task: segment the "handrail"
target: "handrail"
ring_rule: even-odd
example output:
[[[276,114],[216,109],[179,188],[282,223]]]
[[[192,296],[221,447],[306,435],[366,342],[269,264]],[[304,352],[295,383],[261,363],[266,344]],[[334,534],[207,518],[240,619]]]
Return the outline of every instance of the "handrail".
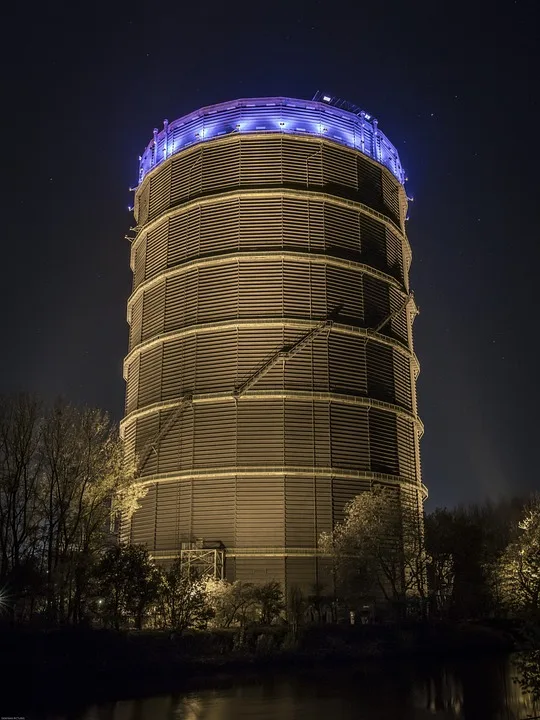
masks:
[[[203,194],[172,206],[147,222],[136,226],[137,235],[131,247],[133,253],[143,234],[151,231],[155,225],[180,213],[187,212],[195,206],[213,205],[217,202],[243,198],[253,199],[283,197],[298,199],[311,199],[343,206],[365,214],[379,220],[404,239],[409,252],[411,252],[410,244],[404,229],[388,216],[363,203],[345,197],[333,195],[329,193],[308,188],[304,190],[282,187],[277,190],[275,186],[263,189],[241,188],[219,192]]]
[[[277,399],[318,400],[325,402],[339,402],[345,404],[363,406],[375,409],[386,410],[395,414],[415,424],[423,434],[423,423],[415,414],[399,405],[390,403],[370,397],[325,391],[277,390],[271,389],[245,393],[241,396],[244,402],[268,398]],[[176,408],[183,402],[183,397],[175,400],[160,401],[139,409],[134,410],[121,421],[121,429],[135,418],[140,418],[153,414],[158,411]],[[231,391],[223,392],[192,394],[190,403],[215,403],[238,400]]]
[[[283,327],[299,329],[303,326],[312,325],[315,321],[308,318],[297,318],[281,316],[261,319],[245,318],[231,319],[186,325],[181,328],[157,334],[137,344],[128,354],[125,358],[123,367],[124,377],[130,362],[140,353],[162,343],[178,339],[195,334],[217,331],[225,331],[230,329],[255,328],[266,328]],[[332,329],[339,333],[366,336],[371,339],[393,347],[399,352],[408,357],[419,367],[418,359],[405,343],[395,338],[375,333],[372,329],[340,322],[334,321]]]
[[[141,295],[164,281],[184,274],[193,269],[226,265],[232,261],[241,262],[259,262],[264,263],[272,260],[318,264],[356,271],[368,275],[381,281],[392,287],[398,292],[405,296],[403,285],[396,278],[365,263],[359,261],[342,258],[329,254],[280,249],[278,250],[235,251],[194,258],[182,263],[164,269],[152,277],[140,283],[128,298],[127,309],[127,321],[131,321],[131,308]]]
[[[330,329],[333,321],[328,318],[323,320],[315,327],[310,330],[292,345],[286,345],[276,352],[242,383],[234,388],[233,394],[237,399],[248,390],[262,377],[266,374],[280,361],[284,362],[292,357],[316,337],[321,332],[326,329]]]
[[[163,439],[173,426],[181,413],[185,405],[191,403],[192,397],[192,393],[186,393],[178,405],[161,429],[160,428],[155,437],[144,446],[140,454],[135,473],[135,477],[139,476],[153,449],[157,453],[157,446],[162,439]]]

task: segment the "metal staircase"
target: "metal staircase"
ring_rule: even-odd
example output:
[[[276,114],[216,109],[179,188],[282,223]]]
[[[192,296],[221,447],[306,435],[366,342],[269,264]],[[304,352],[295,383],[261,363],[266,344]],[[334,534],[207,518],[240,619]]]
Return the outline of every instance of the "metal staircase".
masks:
[[[413,293],[411,293],[405,297],[405,298],[398,308],[392,312],[385,318],[374,328],[372,328],[372,331],[377,333],[381,331],[384,327],[402,312],[403,312],[409,303],[414,298]]]
[[[164,424],[153,438],[143,448],[139,456],[135,472],[135,477],[138,477],[147,461],[153,451],[157,453],[157,449],[160,442],[172,428],[181,414],[184,408],[192,402],[192,393],[186,393],[182,398],[179,404],[175,408]]]
[[[291,358],[314,339],[318,335],[325,330],[330,329],[333,323],[332,319],[326,318],[295,342],[293,344],[284,346],[275,353],[241,384],[235,387],[233,394],[235,398],[239,397],[256,383],[276,365],[280,361],[285,362]]]
[[[291,344],[285,345],[272,355],[256,370],[246,379],[234,388],[233,396],[236,401],[274,367],[280,362],[284,363],[289,360],[324,331],[329,331],[338,316],[342,306],[338,306],[328,317],[320,321],[317,325]],[[153,450],[157,453],[159,444],[175,424],[184,409],[193,402],[193,392],[185,394],[155,436],[143,447],[136,466],[135,477],[139,477]],[[395,317],[399,315],[413,298],[412,292],[403,301],[397,309],[392,312],[370,331],[378,333]]]

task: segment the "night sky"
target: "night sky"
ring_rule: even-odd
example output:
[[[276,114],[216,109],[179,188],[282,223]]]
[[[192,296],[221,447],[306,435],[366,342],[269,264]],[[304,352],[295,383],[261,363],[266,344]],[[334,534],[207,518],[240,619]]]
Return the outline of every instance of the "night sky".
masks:
[[[533,0],[370,2],[355,1],[181,2],[115,4],[22,4],[3,15],[2,66],[2,276],[0,298],[3,317],[0,392],[26,389],[51,400],[60,395],[76,403],[101,407],[120,420],[125,400],[121,366],[127,347],[126,301],[130,291],[129,242],[123,238],[134,222],[128,211],[138,170],[137,158],[151,138],[153,128],[204,105],[240,97],[272,95],[311,98],[317,89],[350,100],[378,118],[381,128],[398,149],[409,178],[408,194],[414,196],[408,229],[413,252],[412,284],[421,313],[415,322],[416,350],[420,358],[419,407],[426,429],[423,441],[423,478],[430,491],[429,508],[540,489],[537,467],[539,390],[537,357],[539,234],[535,214],[539,204],[540,133],[538,27]]]

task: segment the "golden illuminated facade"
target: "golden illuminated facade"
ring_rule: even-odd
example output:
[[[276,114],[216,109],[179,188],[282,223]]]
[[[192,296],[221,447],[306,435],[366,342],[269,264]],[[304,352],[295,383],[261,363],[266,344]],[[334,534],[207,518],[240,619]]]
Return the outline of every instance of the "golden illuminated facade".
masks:
[[[149,488],[140,508],[122,531],[132,542],[146,543],[155,558],[168,559],[191,547],[223,549],[226,577],[259,582],[271,579],[308,586],[325,580],[317,552],[318,536],[343,517],[344,503],[376,482],[395,487],[421,510],[424,491],[420,478],[419,443],[421,428],[416,405],[417,361],[413,351],[412,326],[416,310],[409,286],[410,248],[404,229],[407,206],[403,173],[396,151],[368,114],[321,96],[312,101],[271,98],[241,100],[205,108],[158,130],[141,159],[139,184],[135,192],[136,235],[132,242],[133,291],[128,303],[130,342],[125,364],[127,399],[122,431],[128,454],[137,468],[137,481]]]

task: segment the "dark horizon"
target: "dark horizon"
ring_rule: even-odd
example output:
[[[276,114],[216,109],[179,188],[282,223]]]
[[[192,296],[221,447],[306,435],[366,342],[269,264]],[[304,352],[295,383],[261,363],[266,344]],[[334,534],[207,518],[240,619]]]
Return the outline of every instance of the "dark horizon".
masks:
[[[434,6],[422,0],[410,8],[394,2],[330,14],[323,3],[279,4],[267,12],[249,6],[221,7],[211,3],[187,10],[171,8],[150,18],[140,4],[126,9],[87,7],[82,21],[68,4],[33,8],[28,17],[12,6],[5,24],[12,32],[2,46],[5,90],[3,204],[6,226],[2,304],[6,320],[4,347],[0,362],[0,393],[24,389],[50,400],[61,394],[72,402],[102,407],[119,421],[125,404],[121,366],[127,347],[126,301],[130,291],[129,244],[124,238],[133,222],[129,187],[137,183],[137,159],[151,138],[153,128],[203,106],[241,97],[275,95],[310,99],[317,89],[351,101],[379,118],[380,128],[397,148],[408,175],[407,193],[414,198],[407,232],[413,249],[412,286],[421,312],[415,323],[416,352],[420,360],[419,410],[426,429],[422,445],[423,480],[430,492],[427,508],[530,492],[539,487],[533,473],[535,427],[534,408],[540,397],[536,375],[533,295],[539,254],[531,212],[538,189],[539,146],[535,141],[539,117],[535,5],[531,2],[507,2],[496,14],[487,2]]]

